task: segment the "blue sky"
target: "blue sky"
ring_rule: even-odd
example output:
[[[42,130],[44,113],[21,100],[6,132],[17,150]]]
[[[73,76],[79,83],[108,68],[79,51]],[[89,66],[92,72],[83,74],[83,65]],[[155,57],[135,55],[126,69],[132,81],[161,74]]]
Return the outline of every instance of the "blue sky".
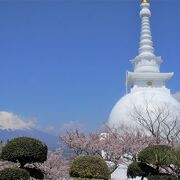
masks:
[[[133,70],[129,61],[137,55],[140,29],[139,8],[139,0],[26,0],[8,0],[6,1],[0,1],[0,111],[5,111],[12,112],[26,119],[32,119],[37,121],[37,127],[43,129],[54,127],[54,132],[57,133],[66,126],[69,125],[80,127],[86,130],[94,130],[98,128],[106,121],[113,106],[116,102],[125,92],[125,70]],[[180,25],[179,21],[180,17],[180,0],[151,0],[151,9],[152,13],[151,24],[152,31],[155,50],[156,55],[161,55],[164,61],[160,69],[165,72],[174,71],[175,75],[168,85],[174,93],[180,91],[180,85],[179,81],[180,73],[180,60],[179,56],[180,50]]]

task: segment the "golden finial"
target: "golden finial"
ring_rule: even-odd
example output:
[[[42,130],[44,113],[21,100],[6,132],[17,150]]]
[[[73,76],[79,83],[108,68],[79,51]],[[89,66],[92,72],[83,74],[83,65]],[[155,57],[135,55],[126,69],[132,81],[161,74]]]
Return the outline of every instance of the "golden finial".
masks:
[[[150,1],[148,0],[142,0],[142,3],[148,3]]]

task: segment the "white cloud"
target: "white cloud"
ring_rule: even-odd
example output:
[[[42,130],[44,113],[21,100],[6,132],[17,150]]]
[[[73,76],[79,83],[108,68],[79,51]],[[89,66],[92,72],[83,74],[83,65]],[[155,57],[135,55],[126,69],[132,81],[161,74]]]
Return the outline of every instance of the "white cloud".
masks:
[[[50,125],[49,126],[45,128],[45,132],[46,132],[50,133],[54,131],[54,127]]]
[[[70,128],[75,127],[76,122],[74,121],[71,121],[67,122],[63,124],[63,128],[68,128],[66,129]]]
[[[0,129],[5,129],[20,130],[18,129],[25,130],[29,130],[33,128],[35,124],[33,121],[27,121],[23,120],[20,116],[16,115],[13,113],[12,112],[0,111]]]
[[[175,92],[177,93],[173,94],[174,98],[178,101],[180,102],[180,92]]]
[[[81,122],[83,121],[79,121],[75,120],[73,121],[69,121],[64,123],[61,129],[75,129],[75,128],[79,129],[83,129],[84,125],[85,124]]]

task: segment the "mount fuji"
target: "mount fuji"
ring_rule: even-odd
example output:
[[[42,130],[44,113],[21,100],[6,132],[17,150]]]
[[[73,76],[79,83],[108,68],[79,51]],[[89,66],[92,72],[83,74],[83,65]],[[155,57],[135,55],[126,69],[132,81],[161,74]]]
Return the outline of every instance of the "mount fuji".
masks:
[[[37,129],[33,126],[35,126],[33,122],[31,121],[25,121],[20,117],[11,112],[1,111],[0,114],[0,141],[7,142],[5,141],[10,140],[17,137],[24,136],[35,138],[40,140],[46,144],[50,150],[55,150],[58,146],[58,137]]]

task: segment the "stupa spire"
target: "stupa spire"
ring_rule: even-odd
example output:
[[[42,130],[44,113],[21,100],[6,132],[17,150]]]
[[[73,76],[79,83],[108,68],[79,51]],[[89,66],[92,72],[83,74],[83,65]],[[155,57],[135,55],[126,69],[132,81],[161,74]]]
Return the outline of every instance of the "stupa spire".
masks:
[[[143,0],[140,2],[145,3],[149,3],[149,0]]]
[[[159,57],[155,56],[154,51],[153,43],[152,38],[150,23],[150,19],[151,15],[150,6],[149,0],[142,0],[140,5],[141,9],[140,11],[141,25],[140,39],[138,56],[135,57],[132,61],[132,62],[134,66],[134,71],[137,72],[160,72],[161,57]]]
[[[141,31],[140,40],[139,55],[142,56],[154,56],[154,51],[152,39],[150,24],[150,20],[151,14],[150,9],[150,5],[148,0],[142,0],[141,7],[140,15],[141,19]]]
[[[160,65],[162,61],[161,59],[162,58],[155,55],[154,50],[151,31],[150,22],[151,13],[149,0],[141,0],[140,8],[141,28],[140,36],[139,51],[137,56],[132,60],[131,61],[134,67],[134,72],[128,72],[127,75],[127,83],[131,88],[131,92],[135,92],[145,88],[149,89],[149,87],[154,88],[158,88],[163,89],[168,92],[170,91],[165,87],[166,83],[173,75],[173,73],[161,73],[160,70]]]

